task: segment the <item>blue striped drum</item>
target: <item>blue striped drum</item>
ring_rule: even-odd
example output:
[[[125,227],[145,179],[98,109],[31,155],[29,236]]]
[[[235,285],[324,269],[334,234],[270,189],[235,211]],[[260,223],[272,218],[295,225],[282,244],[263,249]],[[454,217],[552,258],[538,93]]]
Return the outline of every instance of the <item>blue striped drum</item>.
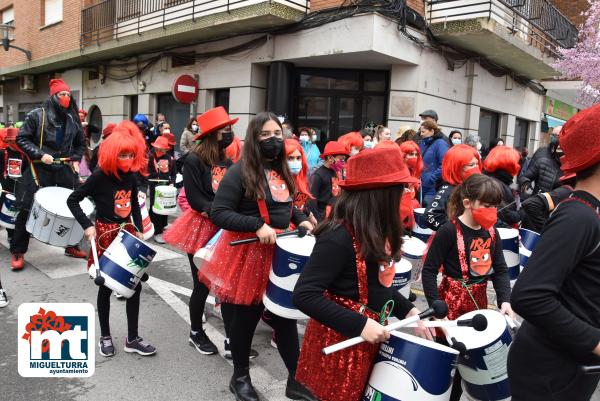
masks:
[[[200,269],[204,261],[210,261],[213,253],[214,253],[215,246],[223,231],[223,229],[219,229],[215,235],[207,242],[205,246],[201,248],[194,254],[193,259],[195,265]]]
[[[0,212],[0,226],[10,229],[15,229],[15,223],[18,212],[18,209],[15,208],[15,204],[16,200],[15,196],[11,194],[6,194]]]
[[[507,371],[507,356],[512,339],[504,315],[494,310],[485,309],[473,311],[462,316],[457,320],[471,319],[476,314],[482,314],[486,317],[488,325],[485,331],[476,331],[468,327],[446,327],[448,339],[453,338],[465,344],[467,351],[466,355],[459,357],[458,368],[463,381],[463,387],[469,400],[494,401],[510,401],[511,394]]]
[[[415,225],[413,228],[413,235],[421,240],[426,243],[433,232],[431,229],[427,228],[425,212],[425,208],[415,208],[414,211],[415,221]]]
[[[263,296],[263,302],[266,308],[275,314],[282,317],[290,319],[307,319],[308,317],[298,310],[292,303],[292,294],[297,281],[312,251],[315,244],[315,237],[308,235],[301,238],[296,236],[279,237],[276,242],[269,279],[265,293]]]
[[[510,280],[513,281],[517,279],[520,272],[519,239],[519,231],[515,229],[502,228],[498,228],[505,260],[508,270]]]
[[[446,346],[401,332],[392,331],[388,341],[380,345],[380,349],[376,357],[369,381],[361,401],[449,401],[455,369],[459,352]]]
[[[525,267],[529,257],[530,257],[538,242],[541,235],[531,230],[521,228],[519,231],[520,235],[520,245],[519,249],[520,259],[520,270],[522,271]]]
[[[144,273],[156,254],[154,250],[129,232],[121,230],[117,236],[99,259],[100,270],[105,280],[104,285],[129,299],[135,293],[135,289]]]
[[[395,269],[395,274],[393,279],[392,286],[403,296],[408,299],[409,297],[411,286],[412,268],[412,264],[407,260],[403,258],[399,261],[394,263]]]

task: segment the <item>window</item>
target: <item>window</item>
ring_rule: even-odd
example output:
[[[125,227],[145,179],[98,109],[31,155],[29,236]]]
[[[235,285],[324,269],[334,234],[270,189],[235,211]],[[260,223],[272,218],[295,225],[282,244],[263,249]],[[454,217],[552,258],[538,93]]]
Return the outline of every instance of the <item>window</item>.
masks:
[[[48,25],[62,21],[63,17],[63,0],[44,0],[44,25]]]
[[[14,9],[13,7],[9,7],[1,12],[2,25],[3,24],[11,26],[15,26],[14,15]],[[9,32],[9,38],[10,40],[14,40],[14,30],[11,29]]]
[[[479,128],[479,132],[480,142],[488,149],[491,141],[498,136],[499,118],[499,114],[488,110],[481,109],[480,112]]]
[[[229,110],[229,106],[230,90],[228,89],[219,89],[215,90],[215,107],[221,106],[225,108],[227,110]]]
[[[514,142],[513,147],[519,149],[527,146],[527,140],[529,124],[529,121],[520,118],[516,118],[514,136]]]

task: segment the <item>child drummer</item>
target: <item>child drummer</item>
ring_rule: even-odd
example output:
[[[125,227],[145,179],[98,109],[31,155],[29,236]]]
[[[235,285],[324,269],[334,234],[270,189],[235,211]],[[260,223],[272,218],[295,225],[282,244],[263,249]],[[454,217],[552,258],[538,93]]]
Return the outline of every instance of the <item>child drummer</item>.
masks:
[[[142,221],[138,198],[138,192],[136,176],[138,172],[144,173],[147,162],[145,150],[145,141],[136,126],[132,122],[124,121],[114,129],[113,134],[104,141],[99,152],[99,168],[88,178],[84,184],[73,192],[67,200],[67,204],[73,215],[84,229],[87,238],[96,242],[99,258],[122,229],[142,238]],[[141,286],[141,282],[136,288],[133,296],[126,301],[128,329],[124,350],[131,353],[135,352],[143,356],[152,355],[157,349],[138,336],[138,322]],[[108,357],[115,354],[109,326],[110,296],[113,291],[102,284],[98,290],[97,305],[101,331],[99,346],[101,355]],[[90,197],[96,205],[96,221],[95,227],[82,210],[78,203],[86,197]],[[94,263],[91,252],[88,259],[88,267]]]
[[[175,184],[177,171],[174,157],[169,152],[171,146],[167,137],[160,136],[151,144],[153,148],[150,155],[148,168],[150,184],[150,205],[153,205],[155,201],[156,186],[165,185],[173,186]],[[151,220],[154,225],[155,232],[154,239],[156,243],[165,244],[162,234],[168,222],[168,216],[154,213],[151,206],[149,212]]]
[[[17,183],[22,181],[22,173],[25,169],[27,160],[24,154],[16,144],[16,140],[18,133],[18,128],[6,128],[0,130],[0,139],[3,148],[0,152],[2,171],[0,174],[0,181],[3,191],[0,201],[0,205],[4,204],[4,200],[8,193],[15,195]],[[12,239],[14,229],[7,229],[9,243]],[[11,266],[14,271],[15,269]]]
[[[420,313],[410,302],[391,287],[396,268],[389,261],[400,257],[403,234],[399,210],[405,184],[415,184],[419,181],[411,176],[398,149],[382,148],[359,153],[348,160],[346,180],[339,183],[343,190],[330,216],[316,230],[317,241],[310,258],[295,287],[293,299],[296,306],[311,318],[306,330],[297,369],[296,379],[307,387],[320,399],[330,401],[356,401],[361,399],[380,342],[386,341],[390,336],[383,326],[389,314],[401,319]],[[366,342],[326,356],[322,354],[322,348],[355,336],[361,336]]]

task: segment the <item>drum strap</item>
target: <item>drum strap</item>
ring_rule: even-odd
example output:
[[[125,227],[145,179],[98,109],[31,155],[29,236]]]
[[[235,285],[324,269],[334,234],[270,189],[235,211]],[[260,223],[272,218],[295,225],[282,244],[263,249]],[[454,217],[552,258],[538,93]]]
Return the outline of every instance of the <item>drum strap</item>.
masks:
[[[42,151],[44,133],[45,123],[45,110],[42,106],[42,122],[40,128],[40,143],[39,147]]]
[[[8,172],[8,148],[6,148],[4,154],[4,163],[5,169],[4,167],[3,177],[6,178],[7,178]]]
[[[265,199],[258,199],[257,202],[261,218],[264,220],[267,225],[270,225],[270,218],[267,207]]]

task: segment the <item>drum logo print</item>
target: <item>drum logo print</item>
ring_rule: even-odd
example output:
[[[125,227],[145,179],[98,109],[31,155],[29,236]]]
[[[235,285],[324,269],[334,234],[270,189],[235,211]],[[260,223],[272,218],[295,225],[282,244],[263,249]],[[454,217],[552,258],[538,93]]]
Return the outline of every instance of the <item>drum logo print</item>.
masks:
[[[23,377],[89,377],[93,375],[95,368],[95,336],[94,307],[88,303],[24,303],[19,306],[18,313],[18,372]]]
[[[115,192],[114,199],[114,212],[116,216],[123,218],[127,218],[131,211],[131,190],[127,191],[123,190],[119,190]]]
[[[70,228],[63,225],[60,225],[56,231],[56,234],[61,237],[64,237],[70,230]]]

